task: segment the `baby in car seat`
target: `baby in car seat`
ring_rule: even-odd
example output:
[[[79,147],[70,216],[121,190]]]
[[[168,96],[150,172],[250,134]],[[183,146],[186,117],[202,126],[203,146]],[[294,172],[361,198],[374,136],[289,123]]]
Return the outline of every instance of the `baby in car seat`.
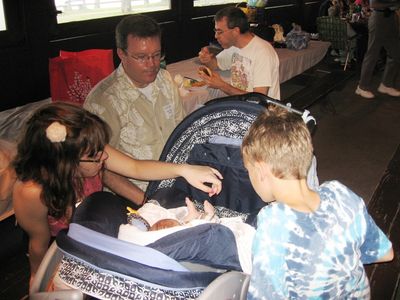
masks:
[[[176,226],[194,224],[190,221],[197,220],[203,220],[213,222],[218,222],[218,218],[215,214],[215,210],[211,203],[206,200],[204,202],[204,212],[197,209],[194,203],[187,196],[185,200],[186,207],[170,210],[168,211],[173,213],[172,215],[165,211],[156,201],[152,200],[144,205],[140,210],[140,212],[127,207],[128,211],[128,223],[146,231],[154,231],[174,227]],[[150,225],[146,218],[141,215],[147,216],[152,224]],[[158,220],[156,220],[157,210],[160,215]]]
[[[244,222],[241,217],[218,218],[216,215],[216,209],[206,199],[204,202],[204,211],[197,209],[196,204],[188,198],[185,199],[186,206],[169,209],[164,208],[159,205],[157,201],[151,200],[144,204],[141,208],[136,211],[128,208],[128,224],[124,224],[120,225],[118,238],[133,243],[144,246],[148,245],[170,234],[199,225],[207,223],[218,223],[229,228],[232,232],[235,238],[239,259],[243,272],[251,274],[251,248],[253,237],[255,232],[255,228]]]

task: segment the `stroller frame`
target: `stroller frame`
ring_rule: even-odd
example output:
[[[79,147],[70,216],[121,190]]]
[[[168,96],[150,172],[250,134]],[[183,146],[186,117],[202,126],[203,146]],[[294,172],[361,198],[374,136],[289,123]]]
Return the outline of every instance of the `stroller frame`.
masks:
[[[285,104],[258,93],[250,93],[245,95],[225,97],[211,101],[204,107],[194,112],[185,118],[178,126],[171,135],[159,159],[182,164],[190,151],[190,149],[186,149],[183,158],[179,156],[170,155],[169,150],[169,143],[182,133],[182,123],[189,122],[198,115],[201,115],[203,110],[210,110],[214,107],[219,107],[228,106],[243,103],[259,106],[258,111],[270,104],[278,105],[295,113],[300,114],[311,130],[316,124],[315,119],[309,115],[308,111],[302,111],[292,108],[290,104]],[[30,289],[30,299],[84,299],[84,295],[81,290],[75,289],[46,292],[46,288],[52,279],[54,273],[63,257],[63,254],[56,242],[53,242],[41,263]],[[250,276],[242,272],[234,271],[229,271],[220,275],[209,284],[203,291],[198,299],[204,300],[219,299],[246,299],[247,290],[250,280]],[[152,197],[157,191],[161,187],[171,186],[174,180],[152,181],[146,191],[146,197]],[[203,271],[204,267],[194,266],[195,269]],[[236,128],[242,133],[248,128]],[[247,120],[250,125],[255,116]],[[207,267],[204,268],[208,271]]]

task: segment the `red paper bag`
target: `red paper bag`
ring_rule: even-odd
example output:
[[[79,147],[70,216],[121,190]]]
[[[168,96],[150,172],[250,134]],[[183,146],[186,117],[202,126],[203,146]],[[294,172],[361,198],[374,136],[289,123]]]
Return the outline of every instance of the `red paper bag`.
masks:
[[[93,49],[77,52],[60,51],[60,56],[49,59],[50,88],[52,101],[62,101],[71,102],[82,106],[86,97],[92,88],[101,80],[110,74],[114,70],[113,57],[113,50]]]

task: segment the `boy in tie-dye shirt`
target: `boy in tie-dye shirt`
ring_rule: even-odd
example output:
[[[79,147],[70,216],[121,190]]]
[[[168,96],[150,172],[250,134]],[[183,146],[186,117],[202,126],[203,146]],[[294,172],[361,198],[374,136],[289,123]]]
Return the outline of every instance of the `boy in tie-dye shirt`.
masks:
[[[257,229],[252,248],[253,269],[247,299],[370,299],[369,282],[362,264],[389,261],[393,259],[393,251],[391,243],[375,223],[368,213],[363,200],[338,181],[325,182],[315,192],[307,186],[306,175],[312,159],[313,151],[310,134],[300,115],[278,107],[271,107],[259,116],[253,124],[243,142],[242,147],[243,160],[254,189],[265,202],[274,202],[260,210],[257,221]]]

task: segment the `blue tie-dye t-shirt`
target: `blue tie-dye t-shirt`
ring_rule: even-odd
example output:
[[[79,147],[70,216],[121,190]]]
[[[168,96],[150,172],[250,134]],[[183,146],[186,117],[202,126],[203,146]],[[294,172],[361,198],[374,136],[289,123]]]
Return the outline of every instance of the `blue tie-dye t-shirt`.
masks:
[[[369,283],[363,265],[374,262],[387,253],[391,247],[391,243],[384,234],[377,226],[367,211],[363,200],[342,184],[336,181],[331,181],[321,185],[318,190],[321,200],[319,208],[314,213],[306,213],[297,211],[284,204],[275,202],[261,210],[258,216],[258,225],[252,248],[253,262],[253,268],[248,295],[249,299],[370,299]]]

